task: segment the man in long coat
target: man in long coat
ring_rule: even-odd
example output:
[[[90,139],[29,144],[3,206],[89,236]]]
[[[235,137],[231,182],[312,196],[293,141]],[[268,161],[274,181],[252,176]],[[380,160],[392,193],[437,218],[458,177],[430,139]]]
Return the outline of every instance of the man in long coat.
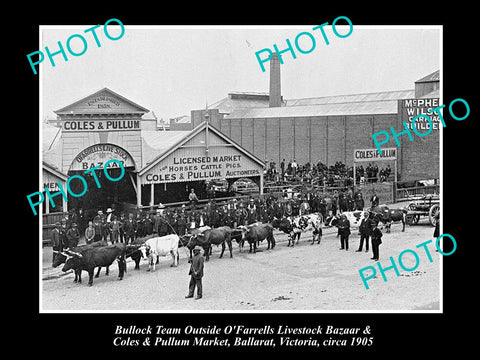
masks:
[[[194,296],[195,286],[197,289],[197,295],[195,299],[201,299],[203,291],[202,280],[204,273],[204,259],[200,252],[201,248],[197,245],[193,250],[194,255],[192,259],[189,274],[191,276],[189,286],[189,294],[184,298],[191,298]]]
[[[363,248],[363,244],[365,240],[366,249],[365,252],[369,252],[369,238],[371,233],[372,227],[371,222],[372,224],[372,222],[369,216],[369,213],[367,212],[364,219],[363,218],[359,226],[360,236],[359,248],[358,248],[357,252],[361,252]]]

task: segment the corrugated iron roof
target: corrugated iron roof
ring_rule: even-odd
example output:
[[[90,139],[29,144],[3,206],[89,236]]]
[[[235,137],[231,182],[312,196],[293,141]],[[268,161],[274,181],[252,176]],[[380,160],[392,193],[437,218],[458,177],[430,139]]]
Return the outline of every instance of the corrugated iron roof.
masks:
[[[441,97],[439,95],[439,89],[437,89],[425,95],[421,96],[421,98],[437,98]]]
[[[368,93],[345,95],[340,95],[321,97],[294,99],[286,100],[286,106],[294,106],[317,105],[323,104],[344,103],[360,102],[379,101],[386,101],[411,98],[414,97],[414,90],[401,90],[399,91],[392,91]]]
[[[264,118],[287,117],[325,116],[344,115],[359,115],[382,114],[397,114],[397,100],[391,100],[387,101],[383,100],[381,101],[374,101],[343,103],[331,103],[315,105],[293,106],[265,108],[245,109],[239,109],[226,116],[225,118]]]
[[[142,168],[149,162],[156,158],[160,154],[162,154],[189,135],[192,131],[147,131],[141,130],[142,144]]]
[[[439,81],[440,79],[440,71],[438,70],[416,81],[415,82],[415,83],[430,82]]]
[[[234,99],[227,97],[220,100],[213,104],[208,106],[209,109],[218,109],[220,113],[231,113],[231,112],[241,108],[254,108],[269,107],[269,100],[255,99]]]

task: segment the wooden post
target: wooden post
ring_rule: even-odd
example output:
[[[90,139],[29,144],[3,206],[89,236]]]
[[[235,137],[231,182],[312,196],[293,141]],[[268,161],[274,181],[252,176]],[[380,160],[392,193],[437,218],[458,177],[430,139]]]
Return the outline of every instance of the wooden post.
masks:
[[[148,205],[153,206],[154,204],[154,185],[156,185],[152,182],[150,187],[151,187],[150,200],[150,204]]]
[[[137,172],[136,187],[137,205],[137,207],[141,207],[142,206],[141,201],[141,186],[140,177],[138,173]]]

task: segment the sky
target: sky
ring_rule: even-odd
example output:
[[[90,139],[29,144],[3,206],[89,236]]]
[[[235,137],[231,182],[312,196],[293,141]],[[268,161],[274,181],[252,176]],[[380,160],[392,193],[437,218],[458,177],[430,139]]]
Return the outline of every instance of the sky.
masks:
[[[40,69],[41,118],[55,118],[54,111],[68,105],[105,87],[154,112],[158,118],[167,119],[190,114],[191,110],[200,109],[225,97],[231,91],[258,92],[269,92],[269,65],[265,63],[266,71],[262,71],[254,53],[265,48],[273,49],[275,43],[281,51],[287,47],[286,39],[291,40],[297,59],[288,52],[283,55],[284,62],[281,66],[281,86],[284,99],[290,99],[384,91],[413,89],[415,81],[441,68],[441,27],[385,26],[354,26],[351,35],[342,39],[334,35],[330,25],[324,28],[330,45],[326,45],[319,30],[311,30],[317,25],[273,26],[130,26],[126,23],[124,35],[116,41],[107,38],[101,25],[96,31],[101,47],[97,47],[91,33],[83,32],[94,25],[76,26],[41,26],[39,50],[45,51],[46,45],[52,53],[58,50],[58,40],[66,50],[66,39],[75,34],[82,34],[88,42],[85,54],[75,57],[67,52],[67,63],[60,54],[53,58],[57,66],[52,67],[46,55]],[[295,37],[302,32],[309,32],[316,40],[315,49],[307,54],[300,53],[294,46]],[[79,37],[73,37],[70,43],[73,51],[80,53],[83,47]],[[313,46],[307,35],[303,35],[299,45],[305,49]],[[112,37],[120,36],[120,28],[109,24],[108,30]],[[337,26],[338,33],[348,33],[348,26]]]

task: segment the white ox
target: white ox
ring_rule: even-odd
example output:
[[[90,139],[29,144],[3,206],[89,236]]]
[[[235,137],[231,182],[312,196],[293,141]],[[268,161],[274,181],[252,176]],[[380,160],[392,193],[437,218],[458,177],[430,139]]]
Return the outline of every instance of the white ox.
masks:
[[[341,215],[345,215],[350,224],[350,228],[359,228],[360,225],[362,220],[365,219],[368,214],[368,211],[363,211],[360,210],[356,211],[347,211],[340,214],[340,215],[334,216],[327,218],[326,222],[326,226],[327,226],[331,227],[336,225]]]
[[[292,247],[295,241],[295,236],[297,239],[297,244],[298,244],[301,233],[308,231],[313,230],[312,246],[316,239],[318,244],[320,244],[322,233],[322,228],[323,218],[320,213],[310,213],[312,214],[298,216],[294,218],[292,222],[293,226],[293,230],[289,237],[289,242],[288,246],[290,246],[290,237],[292,240]]]
[[[147,271],[155,271],[155,265],[159,256],[167,256],[169,253],[173,259],[173,263],[170,265],[177,267],[179,258],[178,247],[179,239],[178,235],[174,234],[170,234],[165,236],[151,238],[145,241],[145,242],[140,248],[143,258],[147,258],[149,262],[149,267]],[[147,250],[148,252],[148,258],[147,255]]]

